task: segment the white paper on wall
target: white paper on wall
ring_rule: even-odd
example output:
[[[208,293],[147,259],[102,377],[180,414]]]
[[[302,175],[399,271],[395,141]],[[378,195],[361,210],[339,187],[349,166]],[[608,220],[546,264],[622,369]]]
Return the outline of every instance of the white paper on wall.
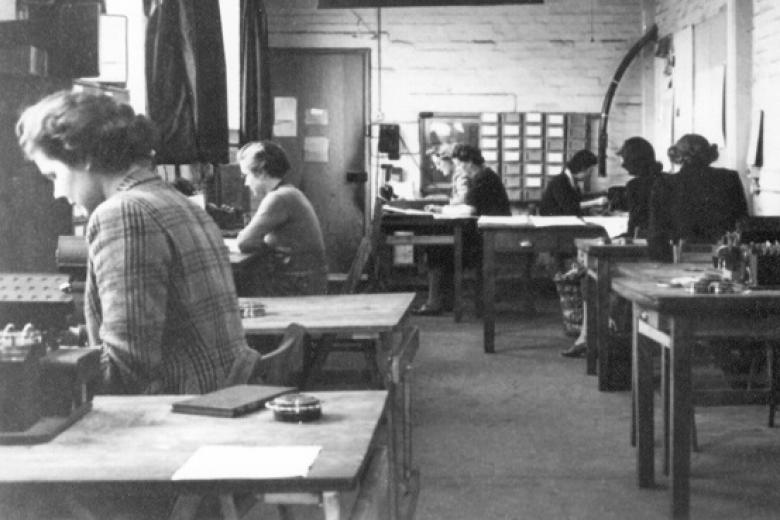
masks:
[[[297,134],[297,99],[293,97],[274,97],[274,120],[273,133],[274,137],[295,137]]]

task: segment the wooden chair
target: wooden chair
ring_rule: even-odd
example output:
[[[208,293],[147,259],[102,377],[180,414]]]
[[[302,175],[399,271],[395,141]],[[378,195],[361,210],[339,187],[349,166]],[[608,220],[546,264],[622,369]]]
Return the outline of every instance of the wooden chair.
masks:
[[[300,386],[303,369],[303,354],[308,338],[305,328],[301,324],[291,323],[286,329],[278,347],[269,353],[262,354],[251,348],[243,349],[235,360],[227,379],[226,387],[240,384],[263,384],[285,386]]]
[[[381,387],[381,378],[377,369],[376,359],[375,338],[371,337],[338,337],[332,334],[324,335],[314,344],[312,343],[305,361],[306,373],[303,382],[305,386],[311,377],[324,374],[323,368],[330,354],[338,352],[361,353],[365,360],[364,380],[370,387]],[[381,230],[382,199],[377,199],[373,214],[370,232],[362,237],[351,266],[341,287],[340,294],[354,294],[359,291],[364,274],[373,259],[373,274],[368,275],[368,288],[373,289],[381,276],[380,271],[380,261],[378,251],[383,238]]]

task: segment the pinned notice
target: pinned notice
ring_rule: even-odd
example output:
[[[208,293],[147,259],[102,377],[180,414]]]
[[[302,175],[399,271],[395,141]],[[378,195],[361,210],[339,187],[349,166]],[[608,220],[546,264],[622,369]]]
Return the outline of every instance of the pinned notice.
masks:
[[[304,162],[312,162],[327,163],[329,156],[329,139],[325,137],[312,136],[304,138]]]
[[[297,134],[297,99],[293,97],[274,97],[274,114],[275,118],[273,128],[273,135],[276,137],[295,137]]]

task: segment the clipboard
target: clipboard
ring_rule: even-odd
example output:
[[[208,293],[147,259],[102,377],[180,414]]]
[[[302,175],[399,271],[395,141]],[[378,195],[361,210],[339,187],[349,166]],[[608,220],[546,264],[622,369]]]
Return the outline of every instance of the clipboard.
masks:
[[[244,384],[228,387],[181,401],[173,403],[172,412],[220,417],[237,417],[259,409],[263,408],[266,402],[282,394],[297,390],[295,387],[274,386],[266,385],[248,385]]]

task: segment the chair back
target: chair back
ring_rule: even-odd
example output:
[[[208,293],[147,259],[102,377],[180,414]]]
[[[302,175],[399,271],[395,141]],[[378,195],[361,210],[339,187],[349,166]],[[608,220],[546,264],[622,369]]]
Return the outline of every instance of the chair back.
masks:
[[[308,337],[305,329],[301,324],[293,323],[288,326],[278,347],[274,350],[261,356],[255,375],[263,384],[287,386],[300,386],[304,359],[304,347]]]
[[[268,354],[261,354],[255,350],[248,347],[240,351],[233,364],[226,380],[225,386],[232,386],[240,384],[262,384],[286,386],[298,386],[302,372],[304,347],[307,336],[305,328],[301,324],[291,323],[286,329],[279,346]]]
[[[341,290],[341,294],[356,294],[363,273],[369,261],[372,251],[372,241],[370,236],[367,235],[362,238],[351,266]]]

